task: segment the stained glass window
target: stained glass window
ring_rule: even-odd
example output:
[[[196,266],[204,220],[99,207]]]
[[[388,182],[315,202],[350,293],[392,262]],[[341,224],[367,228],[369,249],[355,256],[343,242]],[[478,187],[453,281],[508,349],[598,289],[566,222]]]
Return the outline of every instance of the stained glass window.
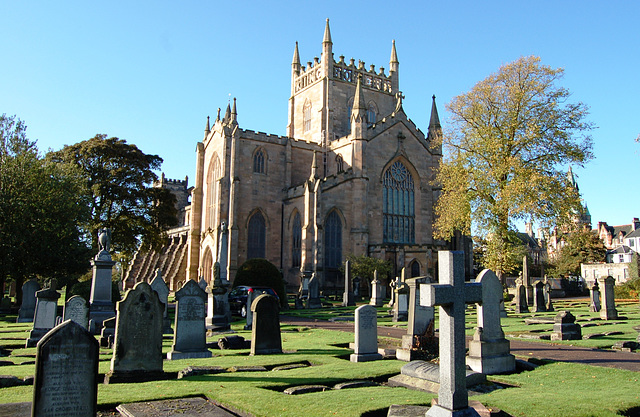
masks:
[[[301,267],[301,245],[302,231],[301,218],[300,213],[296,213],[293,223],[292,238],[292,267]]]
[[[414,201],[414,185],[412,175],[400,161],[396,161],[385,173],[383,177],[383,242],[388,243],[411,244],[415,243],[415,224]]]
[[[247,259],[258,258],[265,258],[266,229],[265,224],[265,220],[263,216],[260,212],[256,212],[249,220],[248,229],[248,238]]]
[[[325,246],[325,279],[327,284],[331,283],[335,285],[337,280],[339,268],[342,262],[342,225],[340,217],[336,211],[332,211],[326,219],[324,240]]]
[[[253,172],[256,173],[260,173],[264,174],[265,172],[265,155],[263,150],[259,149],[254,155],[253,166]]]

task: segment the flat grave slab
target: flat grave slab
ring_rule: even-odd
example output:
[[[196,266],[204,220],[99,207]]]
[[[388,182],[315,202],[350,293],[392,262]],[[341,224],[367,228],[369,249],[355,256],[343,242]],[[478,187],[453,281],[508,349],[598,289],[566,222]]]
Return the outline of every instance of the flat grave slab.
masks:
[[[213,417],[234,417],[235,415],[218,406],[212,402],[202,398],[195,397],[193,398],[187,398],[146,402],[142,402],[118,405],[117,409],[123,416],[130,417],[168,417],[178,414],[183,417],[198,417],[202,416]]]

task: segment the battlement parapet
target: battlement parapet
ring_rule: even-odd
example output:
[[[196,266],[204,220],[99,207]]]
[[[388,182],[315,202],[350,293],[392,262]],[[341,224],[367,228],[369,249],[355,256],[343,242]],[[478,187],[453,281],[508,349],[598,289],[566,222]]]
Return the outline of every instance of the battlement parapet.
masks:
[[[384,72],[384,67],[380,67],[379,74],[375,70],[375,65],[370,65],[369,71],[365,69],[365,62],[359,60],[358,65],[355,65],[355,61],[352,57],[348,65],[344,60],[344,56],[340,56],[339,62],[334,62],[332,75],[333,79],[355,84],[358,80],[358,76],[362,75],[362,87],[377,90],[391,95],[395,94],[392,87],[391,75],[387,76]]]

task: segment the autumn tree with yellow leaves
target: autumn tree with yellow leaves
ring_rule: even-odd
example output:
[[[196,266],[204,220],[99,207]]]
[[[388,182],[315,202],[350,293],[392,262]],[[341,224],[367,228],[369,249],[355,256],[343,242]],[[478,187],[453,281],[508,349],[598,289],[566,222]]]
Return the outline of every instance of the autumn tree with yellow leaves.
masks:
[[[441,139],[446,155],[439,168],[436,179],[441,191],[436,208],[435,232],[437,238],[449,239],[456,230],[481,236],[487,240],[484,266],[493,269],[500,276],[513,271],[517,266],[510,255],[519,251],[521,243],[513,237],[516,230],[514,223],[519,220],[532,221],[550,228],[572,221],[582,210],[577,190],[568,183],[565,172],[569,165],[582,166],[592,158],[592,140],[588,132],[595,126],[586,120],[589,108],[583,103],[571,103],[569,90],[558,85],[565,71],[540,64],[540,57],[524,57],[500,67],[498,71],[478,83],[468,92],[454,98],[447,106],[451,118],[450,125]]]

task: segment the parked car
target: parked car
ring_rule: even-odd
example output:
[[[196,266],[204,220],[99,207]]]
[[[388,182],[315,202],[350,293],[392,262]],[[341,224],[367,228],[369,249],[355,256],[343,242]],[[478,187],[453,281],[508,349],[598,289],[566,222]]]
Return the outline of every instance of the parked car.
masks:
[[[253,293],[253,299],[262,294],[268,294],[274,296],[279,300],[277,293],[272,288],[257,286],[239,286],[232,289],[229,294],[228,297],[231,313],[245,318],[247,314],[247,300],[250,293]]]

